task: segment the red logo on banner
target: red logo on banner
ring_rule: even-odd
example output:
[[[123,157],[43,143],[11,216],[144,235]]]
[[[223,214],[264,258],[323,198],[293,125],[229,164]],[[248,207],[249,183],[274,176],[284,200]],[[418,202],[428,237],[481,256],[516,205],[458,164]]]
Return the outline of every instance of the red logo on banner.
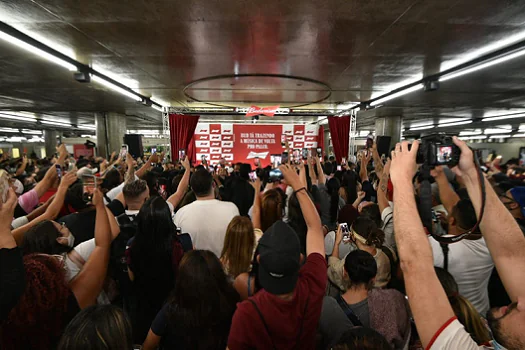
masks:
[[[252,106],[247,110],[246,115],[248,117],[260,115],[265,115],[271,117],[273,117],[279,108],[279,106],[262,107]]]
[[[219,135],[211,135],[211,140],[220,140],[221,138],[221,136]]]
[[[303,143],[294,143],[294,147],[297,148],[302,148],[303,147]]]
[[[311,130],[307,131],[307,134],[315,134],[315,131]]]
[[[233,131],[231,130],[225,130],[222,132],[226,133],[230,133]]]
[[[223,148],[222,152],[225,153],[233,153],[233,149]]]
[[[210,136],[206,135],[201,135],[200,137],[199,135],[199,140],[208,140],[208,137]]]
[[[221,142],[211,142],[211,146],[209,147],[219,147],[221,146]]]
[[[207,148],[199,148],[201,149],[197,149],[197,153],[209,153],[209,149]]]
[[[308,136],[307,138],[306,136],[306,141],[315,141],[315,137]]]
[[[221,156],[220,154],[212,154],[211,156],[211,160],[220,160]]]
[[[233,136],[231,135],[227,136],[229,135],[223,135],[222,138],[223,141],[233,141]]]

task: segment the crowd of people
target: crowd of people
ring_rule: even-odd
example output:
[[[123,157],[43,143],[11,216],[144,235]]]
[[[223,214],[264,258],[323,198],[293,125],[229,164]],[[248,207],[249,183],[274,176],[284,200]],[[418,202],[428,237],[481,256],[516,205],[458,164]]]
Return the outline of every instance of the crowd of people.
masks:
[[[268,168],[241,163],[191,164],[187,158],[172,162],[157,153],[146,159],[133,159],[132,155],[74,159],[62,144],[52,158],[38,160],[34,155],[13,160],[5,153],[0,161],[0,179],[7,178],[0,206],[0,349],[10,349],[334,349],[525,349],[525,185],[522,177],[515,175],[519,165],[514,159],[503,164],[500,158],[482,162],[482,173],[475,154],[464,142],[454,137],[454,143],[462,152],[456,167],[436,166],[431,170],[432,227],[425,227],[419,213],[425,190],[416,159],[419,141],[398,143],[389,155],[381,156],[374,145],[356,154],[356,163],[337,162],[334,157],[310,157],[279,165],[278,177]],[[445,243],[439,237],[467,237]]]

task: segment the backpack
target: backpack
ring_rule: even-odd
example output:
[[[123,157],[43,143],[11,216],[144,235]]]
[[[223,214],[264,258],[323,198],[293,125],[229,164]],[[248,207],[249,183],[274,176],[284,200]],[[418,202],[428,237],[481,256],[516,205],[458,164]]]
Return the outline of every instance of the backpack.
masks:
[[[108,272],[108,276],[114,280],[121,295],[125,296],[130,294],[132,286],[128,274],[128,268],[125,254],[127,242],[136,234],[138,228],[134,215],[128,215],[124,213],[116,217],[117,222],[120,228],[120,233],[114,240],[111,245]]]

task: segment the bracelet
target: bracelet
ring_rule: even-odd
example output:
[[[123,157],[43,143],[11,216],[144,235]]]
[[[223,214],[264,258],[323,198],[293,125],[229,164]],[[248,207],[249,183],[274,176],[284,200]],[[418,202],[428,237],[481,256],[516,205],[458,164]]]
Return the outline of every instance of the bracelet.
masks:
[[[294,190],[294,194],[298,194],[297,193],[304,190],[306,192],[307,191],[306,187],[303,187],[299,189],[295,191]]]

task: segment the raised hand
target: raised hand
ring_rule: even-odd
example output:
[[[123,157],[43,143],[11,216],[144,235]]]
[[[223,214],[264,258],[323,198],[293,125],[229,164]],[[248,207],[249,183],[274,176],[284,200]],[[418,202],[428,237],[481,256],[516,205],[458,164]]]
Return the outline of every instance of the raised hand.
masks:
[[[185,170],[189,170],[190,168],[190,162],[188,158],[188,156],[186,156],[181,162],[181,163]]]
[[[397,144],[394,151],[392,151],[392,159],[390,171],[390,176],[393,184],[399,183],[403,182],[411,184],[417,169],[416,158],[419,145],[419,141],[414,141],[410,150],[409,149],[409,142],[405,141]]]
[[[282,164],[279,168],[281,171],[285,180],[286,180],[286,183],[292,187],[294,191],[296,191],[303,187],[300,178],[295,169],[291,166],[287,164]]]
[[[59,186],[69,188],[72,184],[76,182],[77,180],[76,172],[71,171],[71,172],[66,173],[62,178]]]

